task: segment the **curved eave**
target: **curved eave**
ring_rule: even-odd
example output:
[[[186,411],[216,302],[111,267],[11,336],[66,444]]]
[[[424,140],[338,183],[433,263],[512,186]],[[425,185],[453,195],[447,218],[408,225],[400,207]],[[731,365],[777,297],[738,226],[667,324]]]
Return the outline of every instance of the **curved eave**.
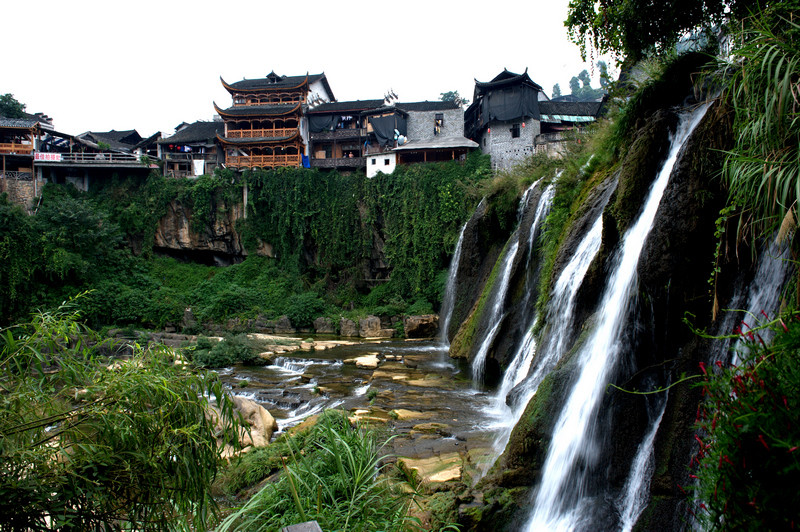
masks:
[[[302,102],[298,103],[295,107],[282,112],[274,113],[264,112],[265,110],[259,106],[239,106],[240,109],[252,110],[252,114],[243,114],[229,113],[217,106],[215,102],[213,102],[216,111],[221,117],[233,119],[247,117],[270,116],[272,117],[285,116],[295,113],[301,108]]]
[[[285,137],[264,137],[254,138],[232,139],[222,137],[217,133],[216,137],[218,141],[224,145],[228,145],[233,146],[274,144],[279,144],[294,140],[299,137],[299,130],[292,135]]]
[[[235,93],[254,93],[258,92],[265,93],[287,90],[294,90],[308,85],[308,73],[304,80],[296,86],[286,87],[273,87],[269,86],[245,89],[233,87],[235,86],[228,84],[220,75],[220,80],[226,90],[233,95]]]

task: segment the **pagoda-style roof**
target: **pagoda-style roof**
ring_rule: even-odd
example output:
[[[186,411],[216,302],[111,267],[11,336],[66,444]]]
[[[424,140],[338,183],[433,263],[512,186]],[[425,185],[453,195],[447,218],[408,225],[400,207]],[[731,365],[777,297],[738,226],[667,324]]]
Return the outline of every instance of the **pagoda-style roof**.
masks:
[[[246,105],[234,106],[224,110],[219,107],[214,102],[214,106],[219,116],[230,118],[241,117],[276,116],[283,116],[301,111],[301,103],[291,104],[276,104],[254,105]]]
[[[399,108],[406,111],[416,112],[435,111],[443,111],[447,110],[460,109],[459,105],[452,101],[443,101],[439,100],[437,101],[407,102],[403,103],[396,103],[395,107]]]
[[[37,126],[39,121],[34,119],[20,118],[7,118],[0,116],[0,127],[8,128],[23,129],[30,129]]]
[[[322,81],[329,96],[333,99],[333,95],[324,73],[313,75],[308,74],[301,76],[279,76],[272,71],[266,78],[252,79],[244,79],[240,81],[232,83],[228,83],[220,77],[222,84],[231,94],[245,92],[270,92],[282,90],[282,91],[294,89],[309,85],[318,81]]]
[[[158,141],[158,144],[164,145],[169,144],[184,144],[213,141],[218,133],[224,133],[224,122],[213,122],[197,121],[185,127],[172,136]]]
[[[280,144],[293,140],[299,137],[299,130],[296,129],[292,135],[281,137],[268,137],[246,138],[227,138],[217,133],[216,137],[223,145],[234,145],[238,146],[249,145]]]
[[[524,84],[532,87],[539,91],[543,90],[541,86],[531,80],[527,73],[527,69],[521,74],[516,74],[505,69],[497,76],[489,82],[479,82],[476,78],[475,83],[474,100],[488,91],[515,85]]]
[[[542,115],[546,115],[553,116],[557,115],[564,116],[597,118],[603,112],[603,102],[585,102],[555,101],[543,101],[539,102],[539,109]]]

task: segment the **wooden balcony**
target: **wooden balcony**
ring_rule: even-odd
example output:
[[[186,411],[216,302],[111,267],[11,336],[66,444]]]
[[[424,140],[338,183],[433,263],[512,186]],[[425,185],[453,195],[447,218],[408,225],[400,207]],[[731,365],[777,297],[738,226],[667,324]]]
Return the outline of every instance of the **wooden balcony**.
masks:
[[[279,129],[264,129],[242,130],[228,130],[226,134],[226,138],[234,139],[253,138],[272,138],[289,137],[293,135],[297,132],[297,128],[281,128]]]
[[[30,155],[33,151],[33,146],[30,144],[26,144],[15,142],[9,143],[0,143],[0,154],[15,154]]]
[[[297,167],[301,165],[301,155],[297,154],[295,155],[265,155],[243,156],[227,156],[226,161],[227,166],[238,168],[257,168],[278,167],[293,166]]]

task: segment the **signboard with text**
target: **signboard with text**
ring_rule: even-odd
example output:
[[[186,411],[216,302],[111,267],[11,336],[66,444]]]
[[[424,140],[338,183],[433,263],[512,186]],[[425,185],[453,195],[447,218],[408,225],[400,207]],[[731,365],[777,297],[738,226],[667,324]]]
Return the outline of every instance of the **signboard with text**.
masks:
[[[44,161],[57,162],[61,162],[62,158],[61,157],[61,153],[54,153],[38,152],[34,152],[34,161]]]

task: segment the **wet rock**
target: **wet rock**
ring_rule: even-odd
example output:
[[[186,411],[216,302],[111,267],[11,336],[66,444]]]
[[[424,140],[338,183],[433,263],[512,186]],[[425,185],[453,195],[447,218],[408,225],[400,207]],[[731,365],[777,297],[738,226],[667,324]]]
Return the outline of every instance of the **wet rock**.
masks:
[[[428,483],[432,482],[436,483],[453,481],[461,479],[462,459],[461,454],[457,452],[453,452],[427,458],[417,459],[403,457],[398,459],[398,465],[410,474],[417,481]]]
[[[274,432],[278,430],[276,420],[265,408],[251,400],[238,396],[233,396],[234,407],[236,412],[240,413],[246,426],[240,427],[238,435],[239,441],[242,447],[263,447],[268,445]],[[222,429],[222,424],[219,415],[219,410],[215,407],[211,406],[208,414],[213,423],[218,434]],[[246,432],[249,426],[250,433]]]
[[[340,325],[340,335],[347,337],[355,337],[359,336],[358,326],[354,321],[346,318],[341,318]]]
[[[315,319],[313,323],[314,331],[318,334],[334,334],[335,330],[334,323],[332,319],[327,317],[320,317]]]
[[[413,316],[409,316],[404,319],[404,333],[407,338],[434,338],[438,332],[438,323],[439,319],[437,315],[431,314],[429,315]]]

